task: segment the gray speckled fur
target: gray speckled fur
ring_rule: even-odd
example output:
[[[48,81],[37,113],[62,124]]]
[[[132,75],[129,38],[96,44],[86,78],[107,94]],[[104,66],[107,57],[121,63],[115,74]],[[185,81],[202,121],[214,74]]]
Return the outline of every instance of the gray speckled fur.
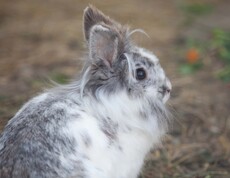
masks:
[[[83,177],[84,174],[82,160],[68,160],[73,163],[68,167],[62,165],[59,159],[60,153],[66,155],[75,153],[77,154],[76,146],[77,144],[75,140],[60,133],[60,129],[64,126],[68,119],[74,118],[65,109],[58,107],[54,107],[57,103],[65,105],[68,107],[75,107],[76,103],[68,98],[61,96],[49,94],[46,100],[41,102],[34,102],[34,100],[30,101],[14,118],[12,118],[6,127],[0,138],[0,142],[2,147],[0,150],[0,176],[5,178],[10,177],[42,177],[46,178],[59,177],[70,177],[74,169],[78,169],[82,170],[80,175]]]

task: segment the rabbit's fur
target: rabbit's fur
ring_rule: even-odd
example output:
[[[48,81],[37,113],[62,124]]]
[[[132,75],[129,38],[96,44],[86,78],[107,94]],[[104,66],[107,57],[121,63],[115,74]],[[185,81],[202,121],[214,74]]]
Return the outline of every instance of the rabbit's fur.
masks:
[[[65,86],[60,86],[50,90],[34,98],[24,105],[13,118],[9,121],[0,137],[0,178],[7,178],[76,178],[136,178],[143,164],[143,160],[152,147],[156,146],[167,129],[168,113],[165,104],[170,95],[171,85],[159,63],[158,59],[150,52],[136,46],[131,42],[129,29],[123,26],[106,16],[94,7],[90,6],[84,10],[84,31],[88,52],[81,79]]]

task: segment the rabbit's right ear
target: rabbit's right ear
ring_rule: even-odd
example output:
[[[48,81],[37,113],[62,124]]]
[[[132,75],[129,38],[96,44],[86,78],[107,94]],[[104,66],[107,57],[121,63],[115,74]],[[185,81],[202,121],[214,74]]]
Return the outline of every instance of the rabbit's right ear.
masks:
[[[116,24],[116,22],[105,15],[100,11],[96,8],[90,5],[84,10],[83,21],[84,30],[84,34],[86,41],[88,41],[90,36],[90,29],[95,25],[101,23],[103,23],[109,26],[112,26]]]

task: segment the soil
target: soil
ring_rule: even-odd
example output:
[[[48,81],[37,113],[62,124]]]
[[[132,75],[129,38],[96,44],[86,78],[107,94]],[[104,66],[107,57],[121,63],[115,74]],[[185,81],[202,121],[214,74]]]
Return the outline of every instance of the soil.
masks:
[[[215,27],[230,31],[230,2],[226,0],[203,0],[202,3],[207,3],[213,7],[212,11],[204,15],[197,16],[187,23],[188,17],[181,7],[185,4],[195,2],[190,0],[179,0],[175,1],[167,0],[147,0],[143,1],[133,0],[118,0],[114,1],[98,0],[88,2],[81,0],[46,0],[25,0],[21,1],[13,0],[0,0],[0,130],[2,130],[6,123],[27,100],[43,91],[43,89],[49,87],[50,79],[60,82],[64,82],[77,75],[83,64],[84,44],[82,29],[82,17],[83,9],[90,3],[123,24],[129,24],[131,29],[142,28],[151,38],[147,38],[139,33],[133,35],[136,43],[153,51],[160,59],[162,65],[172,82],[173,88],[172,94],[169,104],[173,114],[174,124],[170,127],[170,131],[159,148],[151,152],[147,157],[145,167],[140,177],[145,178],[230,178],[230,85],[223,82],[214,76],[223,64],[215,55],[208,54],[203,57],[204,68],[191,75],[182,75],[177,71],[184,59],[182,54],[185,50],[185,41],[189,38],[208,40],[211,32]]]

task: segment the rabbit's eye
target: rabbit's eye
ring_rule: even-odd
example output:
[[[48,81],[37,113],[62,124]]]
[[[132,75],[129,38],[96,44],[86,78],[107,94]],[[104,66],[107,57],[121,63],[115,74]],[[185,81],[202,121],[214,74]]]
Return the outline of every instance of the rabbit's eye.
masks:
[[[142,68],[138,68],[136,71],[136,79],[138,80],[142,80],[146,78],[146,73],[144,69]]]

